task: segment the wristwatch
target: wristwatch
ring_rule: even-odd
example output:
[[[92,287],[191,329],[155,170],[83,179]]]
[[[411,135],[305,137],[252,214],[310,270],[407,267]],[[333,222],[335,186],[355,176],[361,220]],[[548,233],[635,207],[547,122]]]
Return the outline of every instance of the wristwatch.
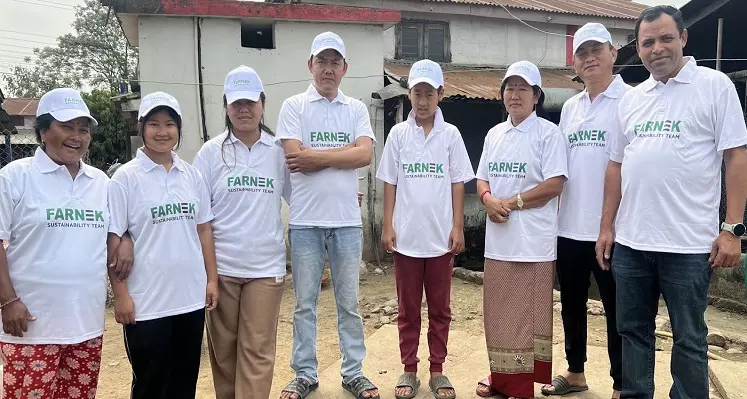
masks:
[[[740,237],[744,236],[747,231],[747,229],[744,224],[740,223],[733,224],[729,224],[725,222],[721,224],[721,230],[723,231],[727,231],[738,237]]]
[[[522,200],[521,194],[517,194],[517,205],[519,209],[523,209],[524,203],[523,198]]]

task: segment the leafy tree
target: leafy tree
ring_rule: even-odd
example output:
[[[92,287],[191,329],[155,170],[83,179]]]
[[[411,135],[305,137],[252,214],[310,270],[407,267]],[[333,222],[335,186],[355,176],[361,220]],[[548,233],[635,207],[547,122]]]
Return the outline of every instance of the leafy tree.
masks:
[[[134,75],[138,54],[136,49],[129,47],[119,25],[116,15],[96,0],[86,0],[84,5],[76,7],[75,18],[72,25],[76,33],[57,37],[57,46],[33,49],[37,59],[26,58],[26,66],[15,66],[4,78],[9,92],[16,96],[29,97],[40,97],[45,92],[57,87],[72,87],[80,90],[85,87],[103,89],[118,92],[120,83],[129,81]]]
[[[89,164],[105,171],[112,164],[118,161],[123,163],[129,159],[129,133],[130,127],[112,99],[118,92],[103,90],[94,90],[89,93],[81,93],[93,116],[99,121],[98,127],[92,129],[92,136],[87,158]]]

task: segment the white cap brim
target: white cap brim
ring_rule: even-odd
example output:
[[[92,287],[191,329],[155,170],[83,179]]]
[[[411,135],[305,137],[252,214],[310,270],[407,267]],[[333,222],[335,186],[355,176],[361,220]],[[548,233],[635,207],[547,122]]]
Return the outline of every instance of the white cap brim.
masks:
[[[579,47],[580,47],[585,43],[591,41],[597,42],[600,43],[611,43],[608,39],[599,37],[592,37],[585,40],[577,45],[573,47],[573,53],[575,54]]]
[[[316,51],[312,52],[312,56],[316,56],[322,52],[329,49],[335,50],[337,52],[344,58],[345,58],[345,54],[341,52],[340,51],[339,49],[333,46],[325,46],[318,49]]]
[[[261,92],[245,91],[240,91],[238,92],[234,92],[226,94],[226,99],[228,104],[231,104],[239,100],[243,99],[255,102],[259,101],[261,96]]]
[[[50,115],[55,118],[55,120],[62,122],[67,122],[77,118],[83,117],[88,118],[93,126],[97,126],[99,122],[89,114],[81,110],[75,109],[62,109],[64,110],[51,111]]]
[[[506,81],[509,78],[513,76],[517,76],[522,78],[523,79],[531,86],[540,86],[535,81],[529,78],[526,74],[518,73],[511,73],[513,74],[508,74],[503,78],[502,82]]]
[[[437,89],[441,87],[443,85],[441,85],[434,80],[434,79],[426,77],[419,77],[408,81],[408,85],[410,89],[414,87],[416,85],[420,83],[427,83],[433,87]]]
[[[164,104],[154,104],[141,112],[141,113],[138,117],[138,119],[142,119],[150,113],[155,109],[159,107],[166,107],[172,109],[181,118],[182,116],[180,111],[168,105]]]

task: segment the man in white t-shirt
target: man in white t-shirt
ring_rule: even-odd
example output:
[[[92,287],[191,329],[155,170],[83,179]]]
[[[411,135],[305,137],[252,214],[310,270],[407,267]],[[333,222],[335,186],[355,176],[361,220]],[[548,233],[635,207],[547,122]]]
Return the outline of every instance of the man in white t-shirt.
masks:
[[[308,64],[313,80],[307,91],[284,100],[278,119],[276,139],[284,148],[288,167],[291,173],[290,234],[292,269],[296,302],[294,317],[294,341],[291,365],[297,376],[283,389],[282,399],[303,399],[318,386],[318,364],[316,356],[316,312],[325,257],[329,257],[338,316],[338,330],[342,352],[341,373],[344,387],[360,398],[378,398],[378,390],[362,373],[362,362],[366,354],[363,326],[358,307],[359,269],[362,251],[362,225],[358,197],[358,178],[356,169],[370,165],[374,137],[367,108],[361,101],[347,96],[338,89],[348,69],[343,40],[333,32],[324,32],[314,39]]]
[[[605,311],[607,322],[608,353],[611,366],[610,374],[613,380],[613,398],[619,398],[622,372],[621,340],[615,324],[615,283],[610,269],[602,269],[596,261],[595,244],[599,234],[605,172],[609,159],[607,147],[611,133],[619,129],[617,110],[620,99],[630,88],[619,75],[612,74],[617,53],[608,30],[600,23],[587,23],[576,32],[573,43],[574,68],[584,82],[586,89],[568,100],[563,107],[559,126],[563,134],[567,152],[569,176],[561,196],[558,220],[559,228],[557,247],[557,272],[560,285],[567,371],[555,377],[551,385],[542,388],[545,395],[562,395],[588,389],[584,373],[585,369],[587,338],[587,306],[590,275],[594,275]]]
[[[608,268],[613,241],[615,246],[611,264],[617,291],[617,326],[623,342],[622,398],[651,398],[654,392],[654,324],[660,293],[666,302],[675,340],[670,369],[674,382],[670,392],[671,398],[686,399],[708,398],[709,394],[705,313],[712,268],[737,266],[740,261],[740,237],[745,231],[743,220],[747,190],[745,183],[747,167],[747,129],[734,85],[724,73],[698,66],[692,57],[682,57],[688,36],[680,11],[671,6],[656,6],[643,11],[636,24],[638,54],[651,76],[623,96],[619,106],[620,131],[612,135],[609,164],[606,172],[604,205],[597,250],[598,262]],[[719,225],[719,212],[722,159],[726,167],[727,210],[725,223]]]

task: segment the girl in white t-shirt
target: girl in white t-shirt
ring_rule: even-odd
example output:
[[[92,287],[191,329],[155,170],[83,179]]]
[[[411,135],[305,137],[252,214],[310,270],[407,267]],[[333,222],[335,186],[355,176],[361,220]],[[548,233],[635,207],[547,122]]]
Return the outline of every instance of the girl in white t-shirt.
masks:
[[[135,158],[119,168],[112,177],[109,187],[109,208],[111,216],[109,243],[114,246],[126,230],[134,242],[134,263],[132,271],[125,281],[119,281],[110,269],[110,277],[115,297],[115,313],[117,321],[124,325],[125,346],[133,371],[131,399],[194,398],[199,369],[204,327],[205,309],[212,310],[218,305],[218,289],[215,254],[211,224],[210,195],[200,174],[195,168],[180,159],[173,150],[180,143],[182,121],[179,103],[169,94],[158,92],[143,97],[139,111],[140,131],[144,146],[138,150]]]
[[[261,80],[252,68],[241,66],[229,72],[225,80],[224,99],[226,128],[224,132],[204,144],[192,164],[201,172],[210,193],[218,271],[218,284],[221,295],[221,305],[207,316],[208,341],[216,399],[264,399],[269,397],[274,371],[277,327],[286,271],[286,250],[281,212],[282,198],[288,201],[290,193],[289,173],[282,147],[275,145],[273,134],[263,123],[265,96]]]
[[[537,67],[530,62],[520,61],[510,66],[502,82],[501,95],[510,118],[491,129],[486,136],[477,174],[479,195],[487,213],[485,246],[484,307],[485,329],[491,376],[478,384],[477,395],[487,397],[502,394],[511,398],[534,398],[534,382],[547,384],[551,382],[552,362],[552,295],[556,249],[558,199],[567,178],[567,164],[564,140],[557,126],[542,117],[544,97],[541,87],[541,76]]]
[[[13,161],[0,170],[0,240],[8,244],[0,246],[0,307],[2,311],[2,331],[0,339],[4,359],[2,392],[9,398],[50,398],[95,397],[98,379],[105,319],[107,250],[106,237],[109,220],[106,191],[109,180],[105,173],[81,161],[91,142],[91,131],[97,124],[79,93],[74,89],[60,88],[46,93],[39,101],[35,126],[36,137],[39,144],[34,156]]]
[[[445,122],[438,104],[444,95],[444,78],[439,64],[429,60],[421,60],[412,65],[408,80],[412,110],[406,120],[394,126],[387,137],[377,177],[385,183],[382,243],[389,254],[394,253],[395,275],[399,308],[398,323],[401,358],[405,370],[395,386],[395,398],[408,399],[416,396],[420,383],[417,377],[418,350],[420,333],[422,292],[424,288],[428,304],[430,377],[429,386],[437,399],[455,398],[456,393],[448,378],[442,374],[447,351],[448,333],[451,319],[450,298],[453,258],[464,250],[464,183],[473,180],[475,175],[459,130],[454,126]]]

